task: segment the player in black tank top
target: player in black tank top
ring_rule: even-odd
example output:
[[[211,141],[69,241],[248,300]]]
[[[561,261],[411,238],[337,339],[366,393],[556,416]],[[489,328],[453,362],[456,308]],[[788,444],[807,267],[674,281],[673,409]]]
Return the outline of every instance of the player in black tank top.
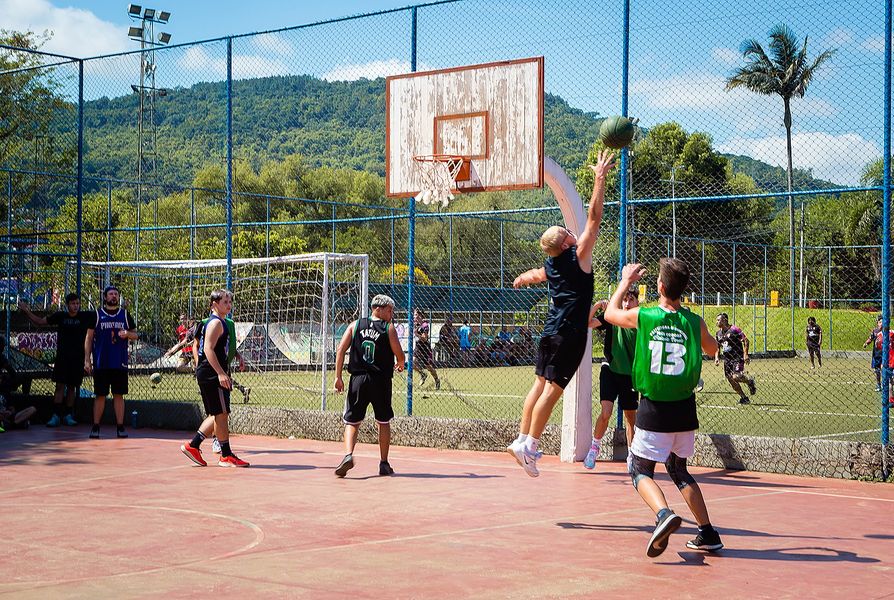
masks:
[[[394,473],[388,461],[388,453],[390,446],[390,422],[394,415],[391,403],[391,384],[394,370],[403,371],[405,358],[393,325],[394,300],[385,295],[376,295],[371,302],[372,318],[362,318],[347,327],[337,348],[335,371],[335,390],[340,393],[346,390],[342,376],[346,354],[350,353],[348,370],[351,374],[343,419],[345,423],[344,439],[346,454],[335,470],[337,477],[343,477],[354,465],[352,454],[356,443],[359,427],[365,417],[367,407],[372,403],[378,428],[380,455],[379,475],[390,475]]]
[[[203,440],[214,433],[220,443],[221,453],[218,465],[225,467],[248,467],[249,463],[238,458],[231,450],[229,440],[228,418],[230,411],[230,394],[233,384],[228,372],[228,345],[237,341],[229,339],[229,334],[225,319],[232,309],[233,301],[233,294],[226,290],[218,290],[211,293],[211,315],[199,334],[199,360],[196,370],[196,377],[207,415],[193,439],[188,443],[181,445],[181,452],[200,467],[207,465],[201,454],[200,447]]]
[[[539,440],[554,407],[582,360],[587,344],[589,314],[593,292],[592,253],[599,231],[602,216],[606,177],[614,164],[614,155],[610,150],[601,151],[596,165],[589,165],[594,174],[594,185],[586,222],[579,237],[564,227],[550,227],[540,238],[541,247],[548,256],[543,267],[525,272],[516,278],[513,284],[515,288],[549,281],[550,308],[538,350],[534,382],[525,400],[518,436],[506,449],[532,478],[540,475],[536,465]]]

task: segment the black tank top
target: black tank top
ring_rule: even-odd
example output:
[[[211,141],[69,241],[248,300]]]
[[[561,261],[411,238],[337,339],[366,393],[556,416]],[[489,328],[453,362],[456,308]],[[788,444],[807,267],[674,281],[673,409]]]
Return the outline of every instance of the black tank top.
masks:
[[[393,377],[394,367],[394,354],[390,344],[388,332],[389,325],[386,321],[361,318],[356,322],[350,350],[348,370],[350,374],[373,374]]]
[[[204,381],[216,381],[218,377],[216,372],[209,362],[204,350],[204,339],[210,325],[216,320],[220,321],[222,328],[222,332],[215,344],[213,350],[218,362],[222,368],[227,369],[227,361],[229,342],[229,333],[225,321],[217,315],[211,315],[201,329],[198,336],[198,344],[199,360],[196,370],[196,379]]]
[[[550,306],[543,334],[550,335],[575,331],[586,330],[594,289],[594,276],[592,272],[586,273],[581,269],[576,252],[576,246],[572,246],[556,257],[547,257],[544,266],[549,285]]]

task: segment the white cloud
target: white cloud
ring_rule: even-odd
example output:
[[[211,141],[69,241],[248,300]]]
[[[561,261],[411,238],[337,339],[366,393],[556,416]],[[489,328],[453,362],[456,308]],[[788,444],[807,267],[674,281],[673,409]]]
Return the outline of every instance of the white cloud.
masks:
[[[263,52],[271,52],[280,56],[289,56],[294,54],[295,50],[294,45],[281,35],[277,34],[267,33],[268,34],[257,35],[250,38],[256,49]]]
[[[392,58],[364,63],[340,65],[323,74],[322,78],[329,81],[353,81],[363,78],[370,79],[408,73],[412,70],[409,61]],[[430,70],[428,66],[417,64],[417,71]]]
[[[724,65],[731,67],[740,64],[744,64],[743,61],[742,53],[733,49],[721,47],[716,47],[711,50],[712,59]]]
[[[815,177],[840,184],[853,185],[858,183],[862,166],[881,155],[881,150],[876,144],[854,133],[835,135],[823,132],[795,133],[792,137],[793,164],[796,168],[812,169]],[[786,140],[784,135],[759,138],[734,138],[725,143],[718,145],[717,149],[722,152],[749,156],[775,166],[785,168],[787,162],[786,153]]]
[[[846,28],[840,27],[834,29],[825,36],[825,40],[823,46],[831,45],[837,47],[848,45],[853,41],[855,37],[854,32]]]
[[[264,56],[245,54],[233,54],[233,79],[244,79],[291,74],[290,66],[278,59],[272,59]],[[187,71],[201,74],[207,80],[226,79],[226,56],[213,56],[202,46],[192,46],[187,49],[178,61],[178,66]]]
[[[861,43],[861,47],[865,50],[872,52],[884,52],[885,48],[885,38],[881,35],[874,35],[868,37]]]
[[[761,96],[741,88],[725,91],[726,80],[725,76],[708,73],[684,73],[661,79],[644,79],[633,82],[630,87],[631,111],[645,123],[676,119],[686,126],[692,127],[692,114],[699,118],[695,127],[717,132],[731,129],[739,132],[766,131],[768,118],[781,121],[781,102],[777,96]],[[838,112],[837,108],[827,101],[815,96],[793,100],[793,108],[800,119],[835,116]]]
[[[42,50],[77,57],[86,57],[119,52],[132,49],[126,34],[126,28],[100,19],[90,11],[71,7],[61,8],[56,7],[46,0],[0,0],[0,15],[2,15],[2,28],[12,30],[41,32],[48,30],[53,31],[53,37],[43,46]]]

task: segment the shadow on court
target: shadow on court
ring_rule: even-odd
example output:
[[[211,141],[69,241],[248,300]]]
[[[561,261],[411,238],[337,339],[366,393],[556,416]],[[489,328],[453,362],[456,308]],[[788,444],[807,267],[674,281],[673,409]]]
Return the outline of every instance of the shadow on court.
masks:
[[[446,598],[634,598],[633,590],[651,590],[647,597],[741,597],[745,589],[750,597],[853,597],[857,581],[861,598],[890,594],[891,542],[887,517],[894,507],[894,485],[691,468],[706,496],[711,516],[727,547],[715,554],[688,551],[684,544],[696,534],[691,520],[672,536],[666,553],[653,560],[644,552],[655,518],[632,488],[624,462],[600,462],[594,472],[547,455],[540,463],[540,478],[530,478],[507,454],[408,447],[390,449],[395,476],[378,476],[378,447],[360,443],[354,454],[358,465],[342,480],[332,472],[343,455],[342,443],[234,434],[231,447],[253,465],[248,469],[219,468],[207,442],[202,447],[209,467],[194,466],[178,448],[190,433],[139,429],[127,439],[88,440],[86,425],[62,430],[40,428],[0,435],[0,504],[2,508],[4,553],[0,553],[0,594],[16,598],[190,596],[200,589],[235,598]],[[656,477],[679,515],[691,516],[664,473]],[[680,565],[711,567],[689,570],[679,578]]]

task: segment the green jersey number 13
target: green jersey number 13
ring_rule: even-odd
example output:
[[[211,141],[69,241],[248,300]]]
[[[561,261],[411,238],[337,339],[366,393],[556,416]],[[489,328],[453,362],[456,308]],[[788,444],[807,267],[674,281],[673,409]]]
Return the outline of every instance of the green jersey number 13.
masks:
[[[661,374],[669,376],[677,376],[683,373],[685,366],[683,359],[686,353],[686,347],[682,344],[670,342],[654,341],[649,341],[649,346],[651,354],[650,372],[654,374]]]

